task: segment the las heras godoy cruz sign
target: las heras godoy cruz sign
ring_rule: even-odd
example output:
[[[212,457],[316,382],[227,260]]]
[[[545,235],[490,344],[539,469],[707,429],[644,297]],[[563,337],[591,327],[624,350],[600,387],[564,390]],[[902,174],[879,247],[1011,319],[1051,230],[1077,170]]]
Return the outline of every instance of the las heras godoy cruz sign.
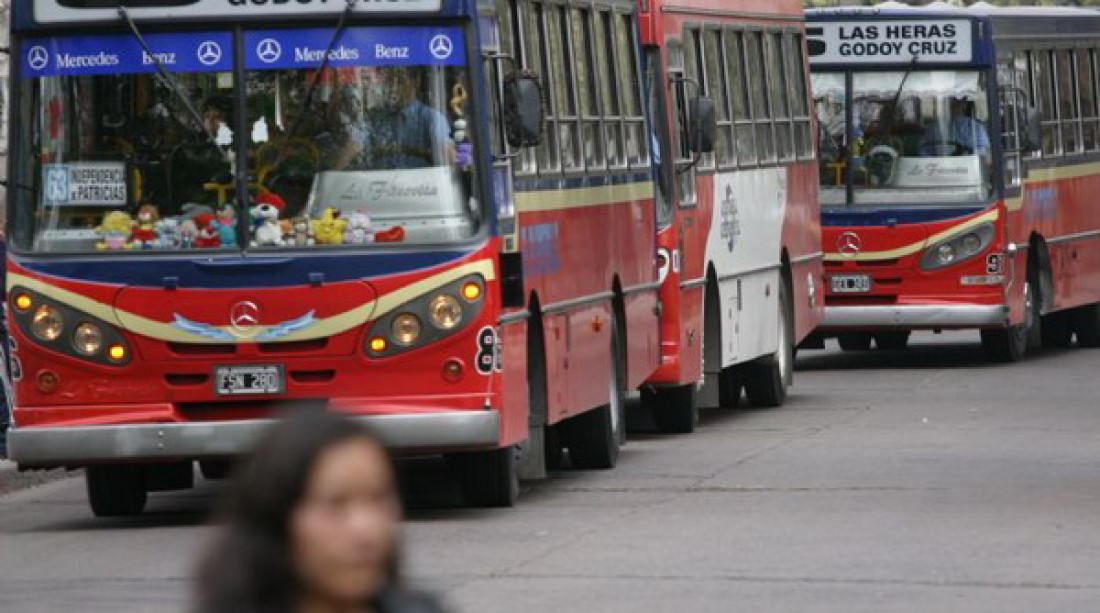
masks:
[[[966,20],[935,20],[930,21],[817,22],[807,25],[807,41],[810,62],[814,64],[893,63],[910,63],[915,56],[922,63],[964,63],[972,60],[972,36],[971,23]]]
[[[192,19],[237,17],[244,18],[255,17],[266,18],[275,15],[298,15],[342,12],[346,6],[345,0],[128,0],[124,4],[135,19]],[[80,23],[118,20],[118,2],[114,0],[33,0],[33,16],[36,23]],[[358,0],[354,10],[364,13],[423,13],[440,11],[442,0]]]

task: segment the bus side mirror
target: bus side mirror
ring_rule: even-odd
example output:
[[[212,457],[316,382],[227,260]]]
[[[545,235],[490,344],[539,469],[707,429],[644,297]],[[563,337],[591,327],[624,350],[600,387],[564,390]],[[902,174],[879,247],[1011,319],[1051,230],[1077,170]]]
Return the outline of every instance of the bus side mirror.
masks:
[[[505,124],[506,137],[509,145],[514,148],[520,148],[538,145],[541,141],[544,118],[543,100],[541,89],[537,75],[529,71],[511,72],[505,79],[503,94],[503,112]]]
[[[1020,139],[1020,145],[1022,152],[1027,153],[1038,151],[1041,147],[1042,138],[1041,129],[1041,121],[1039,111],[1033,107],[1025,107],[1024,113],[1024,119]]]
[[[715,144],[717,129],[715,108],[712,100],[704,96],[692,98],[690,103],[688,144],[691,151],[698,154],[713,152],[715,148]]]

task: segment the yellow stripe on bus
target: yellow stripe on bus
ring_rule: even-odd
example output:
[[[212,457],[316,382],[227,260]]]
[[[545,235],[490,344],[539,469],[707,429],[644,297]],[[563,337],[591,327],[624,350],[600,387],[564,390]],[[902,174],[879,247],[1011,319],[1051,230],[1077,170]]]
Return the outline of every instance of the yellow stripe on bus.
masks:
[[[650,199],[654,194],[652,182],[635,182],[619,185],[524,192],[517,192],[515,196],[517,210],[521,212],[545,212],[595,206]]]
[[[1034,183],[1069,180],[1095,175],[1100,175],[1100,163],[1085,163],[1073,165],[1032,170],[1024,183],[1021,196],[1005,200],[1007,211],[1017,211],[1023,208],[1025,199],[1023,195],[1026,191],[1027,185]]]

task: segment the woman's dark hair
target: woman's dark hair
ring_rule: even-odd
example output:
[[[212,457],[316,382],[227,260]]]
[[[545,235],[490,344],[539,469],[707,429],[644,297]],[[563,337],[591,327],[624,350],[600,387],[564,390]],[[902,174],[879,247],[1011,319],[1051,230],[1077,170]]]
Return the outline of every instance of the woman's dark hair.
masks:
[[[386,453],[375,436],[362,425],[346,417],[326,412],[310,411],[296,414],[272,427],[255,448],[253,455],[239,468],[232,494],[228,501],[219,535],[199,567],[198,578],[197,611],[204,613],[248,613],[294,611],[303,598],[303,587],[294,569],[289,532],[293,512],[305,494],[311,474],[320,456],[334,446],[355,439],[367,441]],[[398,579],[397,556],[395,551],[389,565],[390,587],[395,587]]]

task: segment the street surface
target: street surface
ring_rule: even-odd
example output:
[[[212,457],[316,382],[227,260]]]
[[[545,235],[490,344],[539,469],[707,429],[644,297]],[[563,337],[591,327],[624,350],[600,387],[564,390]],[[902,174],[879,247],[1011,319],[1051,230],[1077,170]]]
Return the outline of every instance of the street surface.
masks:
[[[1100,350],[1052,351],[1019,365],[986,365],[973,333],[916,336],[909,352],[842,354],[835,349],[800,353],[796,387],[788,405],[780,410],[707,410],[701,430],[690,438],[639,434],[626,447],[615,472],[563,472],[527,490],[516,510],[470,510],[459,507],[456,487],[445,478],[441,462],[421,461],[405,465],[410,491],[405,560],[413,584],[437,590],[457,612],[655,611],[1100,611]],[[222,485],[205,483],[192,492],[153,495],[148,516],[130,520],[94,520],[85,504],[82,479],[64,478],[0,496],[0,611],[184,611],[190,569],[210,530],[205,526]]]

